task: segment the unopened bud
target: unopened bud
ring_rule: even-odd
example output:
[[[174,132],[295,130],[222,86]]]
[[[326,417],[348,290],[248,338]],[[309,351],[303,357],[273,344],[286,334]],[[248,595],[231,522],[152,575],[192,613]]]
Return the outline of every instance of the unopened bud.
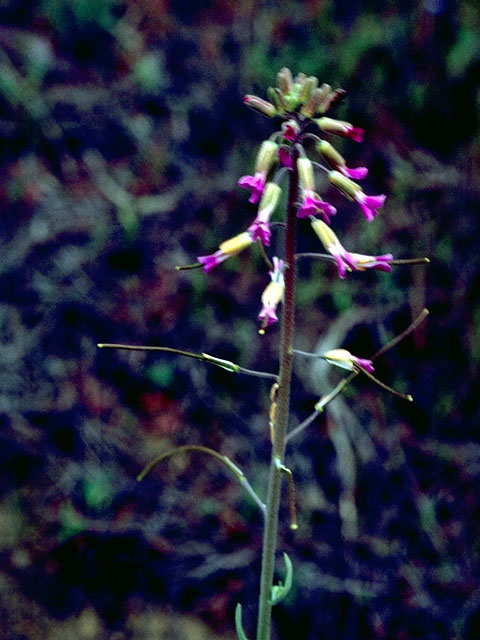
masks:
[[[258,97],[253,95],[247,95],[243,98],[243,102],[248,106],[265,115],[269,117],[273,117],[277,115],[277,111],[274,105],[269,102]]]
[[[259,206],[259,213],[268,211],[270,215],[275,209],[279,201],[282,191],[278,184],[273,182],[270,182],[266,184],[264,192],[261,200]]]
[[[324,359],[331,364],[350,371],[354,371],[354,366],[352,356],[350,352],[344,349],[333,349],[326,352],[323,356]]]
[[[301,112],[304,116],[309,117],[313,117],[321,108],[324,99],[323,94],[321,89],[315,89],[312,93],[307,103],[302,107]]]
[[[297,161],[297,167],[299,172],[301,183],[303,189],[313,191],[315,188],[313,169],[311,161],[307,158],[299,158]]]
[[[305,73],[301,72],[299,72],[295,78],[294,80],[294,84],[303,85],[307,77]]]
[[[300,90],[299,94],[299,98],[301,103],[305,104],[310,98],[313,92],[317,89],[318,85],[318,80],[315,76],[310,76],[306,78]]]
[[[256,158],[255,172],[261,172],[267,175],[270,170],[278,160],[278,145],[274,142],[266,139],[261,145]]]
[[[344,349],[332,349],[324,354],[323,357],[329,363],[344,369],[351,371],[357,371],[362,370],[368,373],[373,373],[374,368],[371,360],[367,359],[359,358],[353,355],[348,351]]]
[[[277,88],[269,87],[267,90],[267,94],[270,100],[274,105],[279,115],[285,112],[286,106],[285,100],[281,91]]]
[[[291,119],[283,123],[281,128],[283,136],[287,140],[292,141],[296,140],[297,137],[300,132],[300,127],[296,121],[296,120]]]
[[[316,123],[320,129],[328,133],[333,133],[341,136],[350,138],[357,142],[361,142],[363,139],[364,130],[358,127],[354,127],[351,123],[330,118],[325,116],[315,120]]]
[[[283,67],[277,75],[278,86],[284,95],[288,95],[292,90],[293,80],[292,75],[290,69]]]
[[[321,220],[312,217],[311,221],[311,225],[314,231],[319,238],[326,250],[329,250],[329,247],[333,245],[337,245],[339,241],[337,237],[333,231],[326,223]]]
[[[330,99],[332,94],[331,91],[331,87],[328,83],[324,83],[320,86],[319,90],[321,93],[320,103],[317,112],[320,113],[325,113],[328,109],[330,105]]]
[[[316,150],[323,155],[330,164],[335,167],[343,166],[345,165],[345,161],[343,157],[327,140],[322,140],[316,144]]]
[[[342,191],[347,198],[354,200],[357,193],[363,191],[359,185],[352,180],[335,170],[328,172],[328,179],[331,184],[335,186]]]

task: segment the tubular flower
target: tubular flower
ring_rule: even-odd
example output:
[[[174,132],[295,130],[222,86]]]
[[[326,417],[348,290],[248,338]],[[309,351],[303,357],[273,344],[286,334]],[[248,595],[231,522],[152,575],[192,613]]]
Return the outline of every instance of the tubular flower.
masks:
[[[197,257],[198,262],[203,265],[203,269],[207,274],[216,266],[231,256],[236,255],[254,243],[254,240],[251,234],[247,230],[238,235],[221,243],[218,250],[214,253],[210,255]]]
[[[255,172],[253,176],[247,175],[240,178],[238,182],[240,187],[252,190],[249,202],[256,204],[260,199],[264,192],[268,172],[278,160],[278,145],[270,140],[266,140],[261,145],[256,158],[255,167]]]
[[[302,200],[301,205],[297,212],[297,217],[301,218],[305,217],[314,216],[319,212],[328,225],[330,222],[330,217],[336,214],[336,208],[331,205],[327,202],[323,201],[314,190],[313,168],[310,160],[306,158],[298,158],[297,165],[299,171],[301,186],[301,194]]]
[[[327,351],[322,357],[331,364],[350,371],[356,371],[363,370],[373,374],[374,368],[371,360],[359,358],[353,355],[348,351],[344,349],[335,349]]]
[[[335,234],[330,227],[320,220],[312,219],[311,221],[312,227],[327,251],[334,257],[337,264],[338,272],[341,279],[345,278],[347,271],[365,271],[369,269],[375,269],[387,272],[391,272],[391,262],[393,258],[392,254],[387,254],[379,256],[370,256],[347,251],[340,242]]]
[[[248,232],[254,241],[259,238],[265,246],[269,246],[271,233],[269,225],[270,219],[278,203],[281,193],[281,189],[276,183],[270,182],[266,185],[262,199],[261,199],[257,216],[253,223],[248,228]]]
[[[272,281],[268,284],[263,293],[261,299],[263,305],[258,317],[263,323],[259,333],[264,333],[265,328],[278,321],[276,313],[276,309],[279,303],[283,299],[284,287],[284,278],[283,273],[285,266],[284,261],[274,256],[273,261],[274,270],[269,272]]]
[[[316,146],[317,151],[323,155],[332,168],[337,170],[345,176],[354,179],[362,179],[366,177],[368,173],[368,168],[364,167],[351,168],[347,167],[345,160],[341,154],[328,142],[325,140],[321,140]]]
[[[321,130],[328,133],[332,133],[349,138],[357,142],[362,142],[364,133],[363,128],[355,127],[351,124],[347,122],[334,119],[327,117],[322,117],[315,120],[316,123]]]
[[[346,197],[357,202],[360,206],[367,220],[371,222],[378,213],[377,209],[383,206],[386,198],[384,194],[373,196],[366,195],[363,191],[361,187],[349,178],[341,174],[338,170],[329,171],[328,178],[331,183],[344,193]]]
[[[360,206],[367,220],[367,221],[371,222],[378,213],[378,208],[382,207],[387,196],[383,194],[375,196],[369,196],[363,193],[363,191],[358,191],[354,197],[356,201]]]

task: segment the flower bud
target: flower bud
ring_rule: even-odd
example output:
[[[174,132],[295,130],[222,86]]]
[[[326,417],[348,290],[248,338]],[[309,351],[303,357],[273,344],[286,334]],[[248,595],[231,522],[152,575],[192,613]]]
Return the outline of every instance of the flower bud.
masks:
[[[264,140],[261,145],[256,158],[255,168],[255,172],[260,172],[267,175],[270,170],[278,161],[278,146],[275,142],[268,140]]]
[[[311,118],[320,110],[323,104],[324,100],[324,95],[321,89],[315,89],[312,93],[307,103],[302,107],[301,112],[304,116]]]
[[[280,115],[284,113],[286,109],[286,105],[284,97],[281,91],[277,88],[269,87],[267,90],[267,94],[270,100],[275,106],[278,114]]]
[[[337,237],[331,228],[326,223],[321,220],[317,219],[311,219],[311,225],[314,231],[320,240],[327,251],[328,251],[330,246],[335,245],[339,242]]]
[[[350,138],[358,142],[362,142],[364,132],[362,128],[355,127],[351,124],[347,122],[334,119],[325,116],[315,120],[316,123],[321,130],[329,133],[333,133],[341,136]]]
[[[292,90],[293,80],[292,75],[290,69],[283,67],[277,75],[278,86],[284,95],[288,95]]]
[[[314,179],[313,169],[311,161],[307,158],[300,157],[297,161],[297,167],[299,172],[302,188],[305,190],[314,190],[315,186]]]
[[[328,179],[331,184],[335,186],[342,191],[347,198],[354,200],[356,195],[360,192],[363,192],[360,186],[352,180],[345,176],[338,171],[334,170],[328,173]]]
[[[305,104],[309,100],[313,93],[318,87],[318,80],[315,76],[310,76],[306,78],[299,92],[299,98],[301,103]]]
[[[332,94],[330,85],[326,83],[322,83],[319,89],[321,93],[320,102],[317,112],[321,113],[325,113],[328,109],[330,105],[330,99]]]
[[[282,124],[281,128],[283,136],[286,140],[292,141],[296,140],[298,135],[300,132],[300,127],[296,121],[291,119]]]
[[[330,165],[336,168],[345,165],[345,161],[343,157],[330,143],[325,140],[322,140],[316,144],[316,150],[323,155]]]
[[[274,105],[269,102],[258,97],[253,95],[247,95],[243,98],[243,102],[248,106],[265,115],[269,117],[273,117],[277,115],[277,111]]]
[[[316,144],[316,150],[321,153],[330,165],[332,167],[347,177],[355,179],[363,179],[368,173],[368,169],[365,167],[350,168],[347,166],[344,158],[330,143],[325,140],[322,140]]]

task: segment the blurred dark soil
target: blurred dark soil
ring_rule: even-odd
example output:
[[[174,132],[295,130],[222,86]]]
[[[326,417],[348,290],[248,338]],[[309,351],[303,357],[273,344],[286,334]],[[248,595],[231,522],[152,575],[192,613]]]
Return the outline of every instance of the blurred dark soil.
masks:
[[[378,361],[378,378],[415,398],[411,406],[358,379],[288,450],[288,463],[294,472],[300,526],[296,536],[289,530],[287,508],[282,514],[278,548],[288,551],[296,571],[290,597],[274,611],[278,639],[475,640],[479,611],[480,332],[479,169],[480,28],[476,2],[265,2],[137,0],[6,0],[0,4],[0,225],[0,636],[7,640],[232,638],[234,605],[243,602],[245,627],[253,638],[262,536],[260,513],[218,461],[191,452],[168,460],[139,484],[135,479],[145,464],[171,447],[196,443],[219,450],[240,466],[260,495],[264,496],[269,452],[268,383],[177,357],[96,349],[99,342],[160,345],[204,352],[253,368],[276,371],[278,328],[261,338],[256,330],[261,293],[268,279],[258,251],[231,259],[210,274],[173,269],[209,252],[250,224],[255,212],[236,180],[252,172],[256,149],[275,124],[243,106],[244,93],[264,93],[284,64],[349,91],[336,115],[365,128],[365,143],[336,142],[351,164],[371,168],[365,191],[389,194],[385,208],[372,225],[365,224],[355,207],[327,192],[338,209],[336,230],[351,251],[430,257],[429,267],[396,267],[391,274],[352,274],[343,282],[328,264],[302,261],[299,268],[297,347],[308,351],[341,345],[366,358],[403,329],[426,306],[431,314],[421,328]],[[342,375],[299,359],[295,369],[291,427],[306,419],[319,397],[334,387]],[[319,248],[307,225],[299,224],[299,246],[306,252]]]

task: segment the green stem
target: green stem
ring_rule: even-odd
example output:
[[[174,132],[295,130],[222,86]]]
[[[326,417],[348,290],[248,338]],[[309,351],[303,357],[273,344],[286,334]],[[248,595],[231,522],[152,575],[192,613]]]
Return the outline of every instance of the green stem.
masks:
[[[295,277],[296,202],[298,201],[299,181],[297,167],[298,150],[294,149],[292,156],[292,169],[290,173],[286,230],[285,235],[285,259],[287,266],[285,273],[285,287],[283,309],[280,367],[278,381],[277,410],[272,451],[263,542],[257,634],[257,640],[271,640],[271,615],[272,603],[271,598],[277,540],[278,518],[283,473],[278,466],[284,464],[285,442],[288,421],[291,383],[293,352]]]

